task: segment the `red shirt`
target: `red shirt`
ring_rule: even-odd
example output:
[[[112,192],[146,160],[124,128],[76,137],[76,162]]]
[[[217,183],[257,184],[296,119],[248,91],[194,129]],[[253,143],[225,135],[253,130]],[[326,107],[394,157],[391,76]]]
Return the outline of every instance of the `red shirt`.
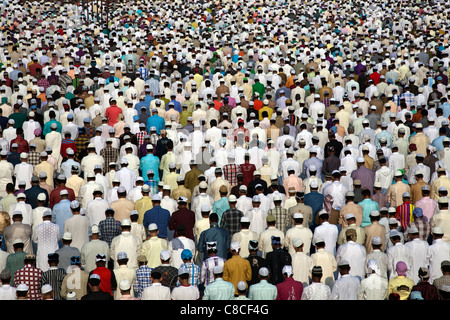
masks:
[[[303,286],[302,282],[296,281],[293,278],[289,277],[291,278],[287,278],[282,282],[276,285],[277,289],[277,296],[276,300],[300,300],[302,295],[303,290]]]
[[[116,105],[111,105],[110,107],[106,109],[105,116],[107,119],[108,117],[108,125],[113,126],[114,124],[118,122],[118,116],[123,112],[121,108]]]
[[[49,205],[50,208],[53,208],[53,206],[61,201],[60,192],[62,190],[68,190],[69,197],[67,198],[71,201],[75,200],[75,195],[73,189],[62,186],[64,187],[59,187],[54,189],[50,194]]]
[[[253,179],[253,174],[256,169],[255,165],[250,163],[245,163],[240,165],[240,169],[243,175],[243,183],[244,185],[248,185]]]
[[[113,286],[115,287],[116,286],[115,282],[115,278],[112,273],[111,270],[105,267],[98,267],[92,271],[92,274],[97,274],[99,275],[101,280],[100,287],[99,287],[101,291],[111,293],[109,294],[113,295],[112,290],[113,292]]]
[[[12,144],[17,143],[18,145],[18,149],[17,151],[20,155],[20,153],[24,152],[28,153],[29,151],[29,146],[27,140],[20,136],[16,136],[18,137],[12,140],[11,141],[10,146],[12,146]]]

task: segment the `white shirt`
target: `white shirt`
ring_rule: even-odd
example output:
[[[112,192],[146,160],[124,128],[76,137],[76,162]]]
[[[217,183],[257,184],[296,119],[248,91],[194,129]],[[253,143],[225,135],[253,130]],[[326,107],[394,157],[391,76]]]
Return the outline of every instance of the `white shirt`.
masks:
[[[332,290],[331,296],[331,300],[357,300],[357,297],[360,285],[360,280],[358,277],[350,275],[351,274],[347,274],[340,277],[334,284]]]
[[[309,280],[311,277],[311,273],[313,266],[313,261],[311,257],[303,252],[297,252],[292,255],[291,254],[292,260],[293,276],[294,280],[302,282],[303,286],[305,287],[309,284]]]
[[[24,180],[26,182],[26,186],[25,189],[29,189],[31,186],[31,179],[33,175],[33,166],[30,164],[26,162],[22,162],[20,163],[15,165],[14,170],[14,176],[16,177],[16,181],[15,185],[16,189],[18,189],[18,185],[20,180]]]
[[[322,238],[325,242],[325,250],[330,253],[334,256],[336,256],[336,246],[338,235],[338,231],[337,226],[326,221],[327,222],[323,222],[320,226],[318,226],[314,229],[313,242],[314,246],[315,244],[315,240],[318,238]]]
[[[45,272],[49,269],[48,260],[48,254],[54,252],[59,249],[58,240],[61,238],[59,226],[55,224],[50,221],[46,220],[41,223],[40,225],[36,226],[35,230],[33,234],[32,240],[38,244],[39,249],[36,255],[36,267],[40,269]]]
[[[31,205],[28,204],[23,201],[19,201],[19,202],[12,204],[11,204],[9,212],[12,222],[12,218],[15,211],[21,211],[22,213],[23,220],[22,221],[23,224],[27,224],[31,226],[33,226],[33,218],[32,209]]]
[[[331,290],[329,286],[324,284],[320,282],[316,283],[317,282],[313,282],[303,290],[301,300],[330,300],[331,298]]]
[[[409,248],[412,256],[411,275],[416,284],[420,279],[418,275],[418,272],[421,267],[427,267],[429,264],[427,257],[429,245],[426,241],[417,238],[405,243],[405,246]]]
[[[262,210],[261,208],[252,208],[251,210],[247,212],[246,216],[249,217],[250,221],[250,225],[249,230],[255,232],[259,235],[266,229],[267,224],[266,222],[267,212]]]
[[[152,283],[150,286],[145,288],[142,293],[141,300],[169,300],[171,299],[171,295],[170,288],[162,285],[161,283]]]
[[[362,280],[361,283],[358,294],[358,300],[383,300],[387,297],[388,289],[388,280],[380,276],[375,273],[368,275],[368,277]]]
[[[354,276],[358,276],[363,280],[365,276],[365,268],[366,250],[364,246],[357,243],[353,241],[348,241],[344,244],[339,246],[336,253],[336,259],[339,264],[339,260],[347,260],[350,265],[350,275]]]
[[[433,244],[429,246],[427,257],[429,262],[430,278],[429,282],[432,283],[435,279],[439,278],[443,275],[441,269],[441,262],[445,260],[450,260],[450,243],[446,242],[441,239],[435,239]]]
[[[387,249],[388,261],[388,269],[390,273],[389,279],[395,278],[398,275],[396,271],[396,266],[397,262],[402,261],[406,264],[408,268],[407,275],[408,278],[412,278],[411,275],[412,256],[409,248],[400,242],[398,242],[393,246]]]
[[[82,248],[85,243],[89,242],[90,225],[89,218],[85,216],[79,214],[75,214],[64,222],[64,232],[70,232],[72,235],[72,241],[71,246],[76,248],[81,251]]]

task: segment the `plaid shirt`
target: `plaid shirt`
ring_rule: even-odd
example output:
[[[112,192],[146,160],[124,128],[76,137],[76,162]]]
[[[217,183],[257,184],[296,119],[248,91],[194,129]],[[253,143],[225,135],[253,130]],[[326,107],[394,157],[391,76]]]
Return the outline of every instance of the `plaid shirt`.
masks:
[[[408,91],[406,92],[404,92],[400,97],[400,99],[405,99],[405,102],[408,107],[413,106],[415,106],[415,95]]]
[[[150,196],[154,195],[154,194],[158,193],[158,181],[154,180],[148,180],[144,183],[148,185],[149,185],[150,189]]]
[[[100,221],[98,225],[99,229],[99,236],[100,240],[106,241],[110,247],[113,238],[116,236],[121,234],[121,223],[118,221],[113,218],[115,217],[106,217],[104,220]]]
[[[86,131],[86,138],[90,139],[95,136],[96,128],[92,127],[94,126],[88,125],[90,126],[85,127],[87,126],[84,127]]]
[[[75,138],[74,142],[76,147],[77,153],[76,152],[77,156],[82,151],[86,149],[86,141],[90,141],[89,140],[86,135],[81,135],[76,138]]]
[[[241,231],[240,220],[242,216],[244,216],[243,212],[235,208],[230,208],[223,213],[220,223],[220,227],[224,228],[224,229],[228,230],[230,237],[231,237],[236,233]]]
[[[288,212],[287,210],[280,206],[276,206],[268,211],[268,215],[274,215],[276,223],[275,222],[275,227],[283,232],[286,232],[286,230],[290,221],[289,222]]]
[[[151,281],[150,276],[151,278],[151,273],[153,269],[149,267],[146,265],[141,265],[136,271],[136,278],[134,286],[135,293],[135,297],[141,298],[143,290],[151,285]]]
[[[177,286],[178,274],[178,269],[174,267],[169,264],[161,264],[161,265],[152,270],[160,272],[162,276],[161,279],[161,284],[165,286],[170,288],[171,292],[173,288]]]
[[[25,264],[24,268],[20,269],[15,272],[14,279],[16,286],[17,286],[23,283],[29,287],[28,294],[28,300],[42,300],[41,292],[41,288],[42,270],[37,268],[30,264]]]
[[[200,275],[200,267],[197,265],[193,263],[184,263],[179,267],[181,268],[183,267],[189,270],[189,284],[197,287],[199,283]]]
[[[143,81],[147,80],[148,76],[149,76],[149,72],[147,68],[143,67],[139,67],[138,70],[140,74],[141,79],[145,80]]]
[[[422,240],[427,241],[429,234],[430,236],[431,230],[431,228],[430,223],[422,219],[418,219],[413,222],[412,222],[408,225],[408,229],[412,227],[416,227],[418,229],[419,233],[419,238]]]
[[[233,186],[237,185],[237,175],[242,172],[241,171],[239,166],[233,163],[234,164],[227,164],[223,166],[222,171],[223,169],[224,179],[226,180]]]
[[[33,168],[37,165],[41,163],[40,154],[38,152],[34,151],[30,151],[28,155],[28,160],[27,162],[32,165],[33,165]]]
[[[109,171],[109,164],[111,162],[117,162],[119,154],[119,150],[110,146],[107,146],[101,150],[100,153],[100,157],[101,155],[104,159],[105,163],[105,167],[108,167],[108,170],[106,171]]]
[[[142,130],[137,133],[136,132],[136,136],[138,143],[138,147],[140,147],[144,142],[144,137],[148,134],[146,130]]]

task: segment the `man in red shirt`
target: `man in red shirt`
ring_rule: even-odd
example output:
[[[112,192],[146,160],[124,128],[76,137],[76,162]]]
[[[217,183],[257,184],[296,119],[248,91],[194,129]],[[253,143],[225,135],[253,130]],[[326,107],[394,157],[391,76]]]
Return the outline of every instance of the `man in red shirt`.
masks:
[[[108,120],[108,126],[109,124],[112,128],[114,125],[114,124],[118,122],[118,115],[122,113],[122,109],[116,105],[116,100],[114,99],[113,98],[110,102],[110,107],[107,108],[105,114],[105,116]]]
[[[302,282],[293,279],[293,271],[291,265],[285,265],[282,270],[283,276],[285,280],[283,282],[276,284],[277,290],[277,296],[276,300],[300,300],[302,295],[303,290],[303,286]]]
[[[89,277],[93,274],[97,274],[100,278],[100,289],[101,291],[110,293],[113,297],[113,291],[117,290],[117,283],[114,272],[104,266],[106,265],[106,254],[97,254],[96,259],[96,268],[90,272]]]
[[[240,165],[240,170],[242,173],[244,177],[243,182],[243,184],[248,185],[253,179],[253,174],[255,170],[256,172],[256,167],[254,164],[250,163],[250,157],[249,153],[246,153],[244,157],[244,163]]]
[[[64,174],[59,174],[56,180],[56,184],[59,186],[53,190],[50,194],[49,205],[50,208],[53,208],[53,206],[61,201],[61,196],[60,192],[63,190],[67,190],[68,199],[71,201],[75,200],[75,197],[74,190],[65,186],[66,178]]]

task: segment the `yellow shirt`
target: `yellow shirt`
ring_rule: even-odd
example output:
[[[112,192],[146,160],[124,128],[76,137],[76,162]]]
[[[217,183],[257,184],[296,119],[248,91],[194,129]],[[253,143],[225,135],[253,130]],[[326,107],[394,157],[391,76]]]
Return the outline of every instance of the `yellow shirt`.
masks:
[[[243,258],[239,255],[234,255],[226,261],[223,267],[223,279],[232,283],[235,287],[235,292],[237,295],[237,284],[241,281],[247,282],[251,280],[252,274],[251,266],[249,261]]]
[[[138,218],[137,222],[141,224],[143,224],[144,215],[146,211],[147,211],[154,207],[153,206],[152,201],[150,196],[143,196],[143,197],[135,202],[135,210],[138,211]]]
[[[414,285],[414,281],[411,279],[404,276],[398,276],[388,281],[388,296],[392,293],[398,293],[400,296],[400,300],[407,300],[411,292],[411,290]]]

